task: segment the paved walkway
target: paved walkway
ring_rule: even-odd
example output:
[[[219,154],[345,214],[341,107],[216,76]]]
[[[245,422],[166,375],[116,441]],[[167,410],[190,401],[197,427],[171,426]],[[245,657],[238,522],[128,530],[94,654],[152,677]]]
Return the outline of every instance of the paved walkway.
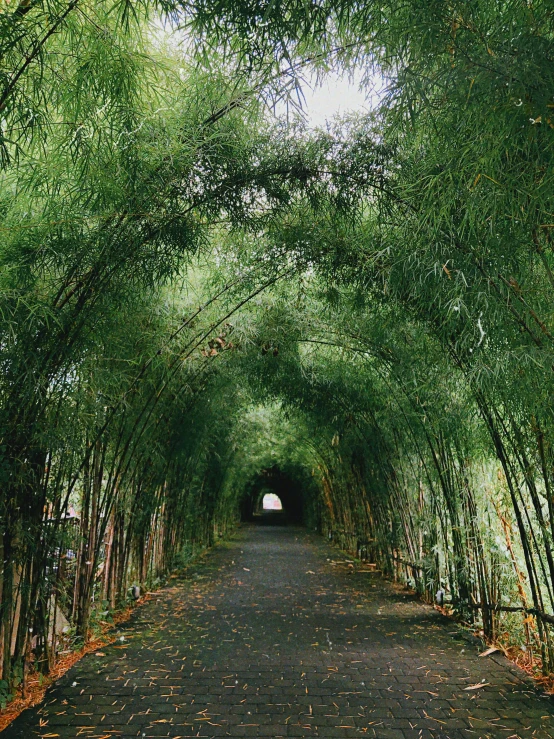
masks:
[[[194,737],[393,737],[397,739],[507,737],[554,737],[553,700],[543,696],[503,658],[477,657],[477,648],[464,640],[456,626],[373,574],[353,572],[340,554],[320,538],[295,528],[246,527],[231,541],[214,550],[182,580],[172,579],[173,585],[137,611],[117,643],[81,661],[48,692],[44,706],[25,712],[6,730],[2,739],[37,736],[55,738],[169,737],[179,739]],[[468,689],[484,681],[483,688]]]

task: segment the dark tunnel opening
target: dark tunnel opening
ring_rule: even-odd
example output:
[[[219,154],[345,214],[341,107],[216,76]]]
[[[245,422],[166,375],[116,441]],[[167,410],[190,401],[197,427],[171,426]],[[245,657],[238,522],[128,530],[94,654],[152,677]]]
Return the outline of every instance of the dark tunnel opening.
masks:
[[[292,475],[277,466],[261,470],[247,486],[240,505],[241,522],[259,523],[267,525],[302,525],[306,523],[305,506],[305,490],[302,483]],[[263,509],[263,503],[264,497],[269,495],[276,496],[281,503],[282,509]]]

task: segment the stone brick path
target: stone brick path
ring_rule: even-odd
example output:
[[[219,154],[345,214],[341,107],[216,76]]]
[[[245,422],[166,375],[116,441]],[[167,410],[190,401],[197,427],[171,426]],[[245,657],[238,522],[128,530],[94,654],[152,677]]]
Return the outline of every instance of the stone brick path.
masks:
[[[115,644],[81,661],[49,691],[42,707],[25,712],[5,731],[3,739],[20,737],[71,738],[169,737],[179,739],[194,737],[392,737],[398,739],[502,737],[516,739],[554,737],[553,701],[531,685],[520,672],[501,657],[477,657],[477,648],[463,638],[455,625],[374,574],[353,572],[340,554],[321,539],[300,529],[272,527],[246,527],[230,542],[209,553],[202,562],[138,610]]]

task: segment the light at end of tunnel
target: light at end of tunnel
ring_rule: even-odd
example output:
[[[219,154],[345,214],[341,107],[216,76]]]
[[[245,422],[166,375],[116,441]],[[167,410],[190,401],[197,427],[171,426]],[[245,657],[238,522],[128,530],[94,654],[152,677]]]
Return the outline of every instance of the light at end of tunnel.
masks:
[[[269,494],[264,495],[262,503],[263,510],[282,510],[282,504],[280,498],[276,495],[272,493],[267,493]]]

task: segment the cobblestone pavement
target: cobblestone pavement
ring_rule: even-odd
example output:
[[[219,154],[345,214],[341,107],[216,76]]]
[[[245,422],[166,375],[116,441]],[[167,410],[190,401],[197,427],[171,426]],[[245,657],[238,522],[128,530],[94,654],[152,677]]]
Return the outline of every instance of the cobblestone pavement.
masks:
[[[221,545],[136,612],[116,643],[82,660],[48,692],[43,706],[23,713],[5,732],[3,739],[40,736],[44,738],[193,737],[392,737],[396,739],[508,737],[554,737],[553,703],[502,657],[481,657],[455,625],[374,574],[353,571],[342,555],[320,538],[301,529],[273,527],[243,527],[230,543]]]

